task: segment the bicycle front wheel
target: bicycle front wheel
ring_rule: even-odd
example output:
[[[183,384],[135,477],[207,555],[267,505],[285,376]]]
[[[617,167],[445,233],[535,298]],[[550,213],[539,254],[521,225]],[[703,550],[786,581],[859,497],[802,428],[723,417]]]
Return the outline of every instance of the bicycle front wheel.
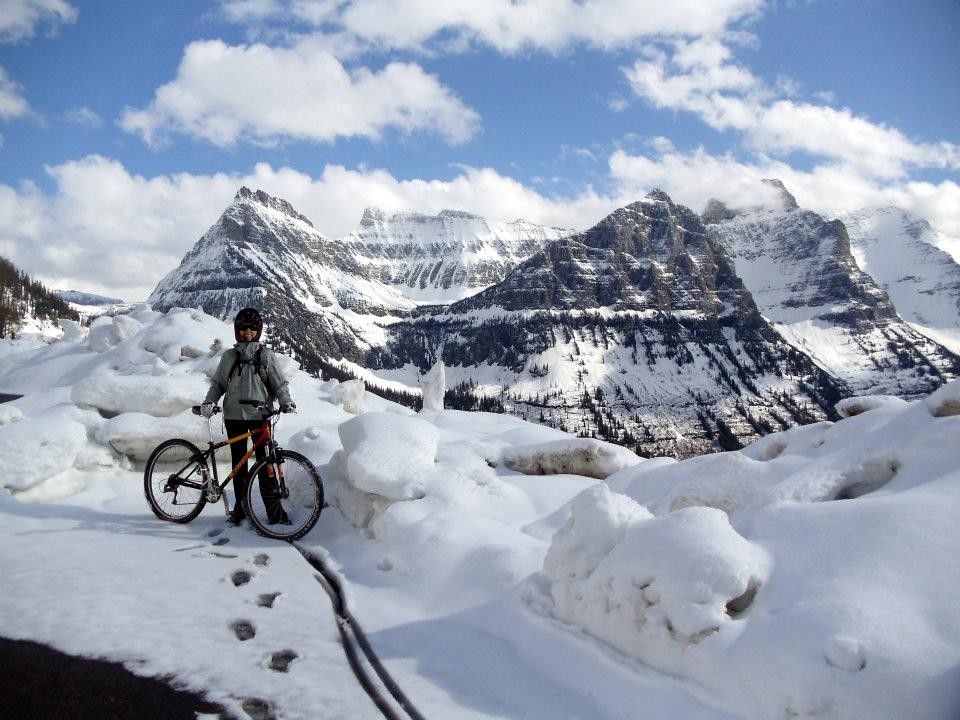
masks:
[[[247,516],[258,533],[267,537],[284,540],[295,540],[307,534],[317,522],[324,503],[322,480],[317,470],[307,458],[293,451],[280,450],[278,463],[276,457],[269,457],[256,463],[251,470],[245,499]]]
[[[180,439],[173,439],[161,443],[151,454],[146,463],[144,473],[144,489],[146,498],[153,512],[160,520],[186,524],[198,516],[206,503],[203,471],[205,463],[196,459],[200,457],[200,450],[190,442]]]

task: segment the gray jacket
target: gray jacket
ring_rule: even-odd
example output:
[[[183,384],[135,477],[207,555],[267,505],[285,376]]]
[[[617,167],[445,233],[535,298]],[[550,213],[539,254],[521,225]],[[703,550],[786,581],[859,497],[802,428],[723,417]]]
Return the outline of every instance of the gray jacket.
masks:
[[[239,356],[249,361],[253,360],[260,345],[259,341],[248,343],[238,343],[232,348],[225,351],[211,380],[211,385],[204,402],[217,402],[224,394],[223,410],[224,418],[230,420],[261,420],[261,413],[253,406],[240,404],[239,400],[253,400],[265,402],[272,396],[282,404],[292,402],[288,389],[288,382],[277,366],[275,353],[264,345],[261,355],[261,363],[266,372],[269,388],[264,386],[256,367],[252,362],[238,364],[231,378],[227,379]]]

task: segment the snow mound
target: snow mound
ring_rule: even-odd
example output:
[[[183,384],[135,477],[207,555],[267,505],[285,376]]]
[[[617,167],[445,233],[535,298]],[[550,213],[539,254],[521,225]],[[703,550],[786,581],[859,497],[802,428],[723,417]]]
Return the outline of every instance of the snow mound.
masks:
[[[933,416],[939,418],[960,415],[960,380],[955,380],[944,385],[925,399],[925,403]]]
[[[66,342],[78,342],[84,338],[84,330],[79,322],[67,319],[60,319],[58,322],[63,331],[61,341]]]
[[[0,481],[0,486],[15,492],[32,490],[74,468],[83,468],[99,464],[113,464],[93,448],[88,438],[88,429],[92,430],[103,420],[95,413],[67,405],[59,405],[5,427],[0,435],[0,464],[5,470]],[[53,494],[70,494],[66,492]]]
[[[88,338],[88,348],[95,352],[103,352],[124,341],[134,336],[143,329],[143,325],[137,320],[127,315],[119,315],[112,317],[103,316],[94,320],[90,327]]]
[[[907,404],[903,399],[894,396],[884,395],[874,395],[872,396],[861,396],[846,398],[838,402],[835,407],[839,415],[844,418],[852,417],[871,410],[882,407],[901,407]]]
[[[198,375],[170,375],[152,376],[111,374],[92,377],[73,386],[70,398],[77,404],[88,405],[108,414],[135,412],[161,417],[175,415],[201,402],[208,388],[207,382]]]
[[[438,444],[438,432],[434,426],[421,420],[388,413],[368,413],[343,423],[338,430],[346,458],[344,463],[348,479],[354,487],[365,492],[378,494],[393,500],[399,500],[423,497],[424,483],[435,462]]]
[[[200,447],[205,446],[209,438],[206,422],[188,410],[168,417],[155,417],[146,413],[134,412],[124,413],[108,420],[96,431],[95,437],[97,441],[134,460],[146,460],[155,447],[164,441],[173,438],[184,439]],[[215,429],[214,442],[225,440],[221,424],[219,432]]]
[[[343,382],[330,388],[329,393],[329,398],[332,403],[341,405],[345,411],[354,414],[359,414],[364,412],[366,408],[364,402],[365,385],[363,381],[358,379]]]
[[[634,453],[626,448],[595,439],[571,439],[508,447],[501,454],[501,463],[512,470],[530,475],[565,474],[574,474],[603,479],[625,468],[634,466],[640,463],[642,459]]]
[[[544,563],[546,590],[539,600],[549,612],[624,653],[672,674],[688,678],[724,698],[724,708],[749,718],[803,717],[848,718],[953,717],[959,704],[960,610],[953,600],[960,573],[956,560],[956,507],[960,507],[960,477],[952,403],[960,399],[960,384],[954,381],[921,402],[903,402],[880,396],[856,399],[860,409],[839,423],[820,423],[770,435],[742,450],[676,462],[654,459],[624,470],[577,497],[569,506],[570,520],[554,537]],[[910,687],[925,687],[922,712]]]
[[[329,466],[339,483],[335,490],[336,503],[354,525],[370,529],[376,537],[385,537],[423,519],[440,507],[468,503],[481,488],[494,489],[498,484],[495,474],[479,454],[464,446],[438,453],[439,435],[437,427],[419,417],[387,412],[370,412],[340,424],[338,430],[342,446],[332,457]]]
[[[686,648],[734,625],[734,618],[749,609],[766,574],[764,555],[731,527],[724,513],[712,508],[688,508],[657,518],[640,505],[601,484],[585,491],[572,503],[570,520],[555,536],[544,561],[544,573],[548,579],[556,616],[626,653],[660,667],[674,668],[682,662]]]

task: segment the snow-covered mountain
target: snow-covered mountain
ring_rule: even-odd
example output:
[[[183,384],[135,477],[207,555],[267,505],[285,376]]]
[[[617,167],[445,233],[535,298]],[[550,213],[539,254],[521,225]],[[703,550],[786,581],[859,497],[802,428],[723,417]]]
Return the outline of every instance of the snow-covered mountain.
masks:
[[[466,213],[445,211],[436,216],[365,212],[359,231],[331,241],[285,201],[243,188],[227,211],[149,298],[154,308],[197,307],[224,319],[246,304],[263,308],[274,340],[312,372],[355,373],[369,382],[395,388],[415,388],[420,375],[441,358],[447,366],[447,380],[463,396],[478,396],[519,415],[585,435],[597,435],[649,453],[684,456],[739,445],[771,431],[831,416],[833,403],[846,394],[879,391],[911,397],[927,392],[960,373],[960,362],[954,354],[900,318],[892,298],[857,265],[844,224],[800,209],[781,183],[783,211],[729,210],[714,202],[704,219],[659,191],[608,216],[587,232],[573,234],[520,222],[500,226]]]
[[[419,303],[446,304],[466,297],[502,280],[512,267],[542,249],[546,243],[572,233],[574,231],[546,227],[520,220],[510,223],[493,223],[479,216],[460,211],[445,210],[434,216],[406,212],[388,215],[374,207],[364,211],[359,230],[339,240],[365,267],[366,277],[394,286],[406,297]]]
[[[845,224],[838,220],[828,221],[816,213],[796,207],[795,201],[785,211],[750,211],[708,226],[711,234],[730,251],[737,271],[765,317],[772,321],[779,332],[835,376],[843,378],[856,393],[881,392],[908,397],[928,393],[960,371],[960,358],[903,320],[890,296],[857,262]],[[904,302],[909,302],[910,291],[902,293]],[[875,253],[879,265],[883,251]],[[930,252],[945,255],[931,247]]]
[[[499,284],[443,309],[430,308],[392,326],[385,351],[372,353],[369,366],[382,368],[425,367],[439,357],[446,364],[448,381],[473,385],[478,393],[502,394],[505,407],[516,414],[574,432],[611,439],[650,454],[690,456],[719,447],[738,447],[739,442],[800,423],[824,419],[847,388],[783,340],[761,316],[721,246],[711,239],[698,215],[657,191],[644,200],[616,211],[586,232],[553,243],[518,266]]]
[[[949,246],[944,235],[935,231],[926,221],[898,208],[884,207],[863,209],[838,216],[848,230],[851,251],[861,269],[870,275],[889,295],[901,317],[922,332],[956,353],[960,353],[960,265],[950,253],[941,248]]]
[[[359,362],[378,333],[376,319],[391,315],[402,315],[415,305],[390,286],[368,279],[359,258],[341,243],[329,240],[284,200],[242,187],[229,207],[183,259],[180,265],[162,280],[147,301],[163,312],[174,306],[200,308],[214,316],[228,318],[245,306],[261,308],[273,327],[273,337],[297,357],[303,359],[310,370],[319,370],[318,359],[345,357]]]

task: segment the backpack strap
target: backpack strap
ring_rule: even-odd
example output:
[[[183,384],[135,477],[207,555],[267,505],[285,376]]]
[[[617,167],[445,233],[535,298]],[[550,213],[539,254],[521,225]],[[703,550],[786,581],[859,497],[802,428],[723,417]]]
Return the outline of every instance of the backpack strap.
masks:
[[[240,371],[242,365],[253,365],[258,376],[267,392],[273,397],[275,394],[271,386],[268,374],[265,365],[262,360],[262,353],[264,348],[260,344],[252,360],[245,359],[239,351],[228,375],[227,380],[228,383],[232,380],[234,373]]]

